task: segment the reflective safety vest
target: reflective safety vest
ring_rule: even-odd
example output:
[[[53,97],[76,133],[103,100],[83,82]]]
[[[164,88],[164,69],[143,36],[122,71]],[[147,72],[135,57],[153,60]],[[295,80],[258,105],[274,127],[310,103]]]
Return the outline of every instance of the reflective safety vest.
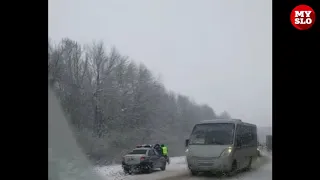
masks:
[[[163,155],[167,155],[168,153],[168,148],[166,146],[162,147],[162,149]]]

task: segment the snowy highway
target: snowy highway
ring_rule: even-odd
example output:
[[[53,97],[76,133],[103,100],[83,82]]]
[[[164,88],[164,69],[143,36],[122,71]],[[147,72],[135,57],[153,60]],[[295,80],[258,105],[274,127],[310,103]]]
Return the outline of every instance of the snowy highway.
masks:
[[[203,174],[195,177],[190,175],[188,171],[186,171],[182,174],[170,177],[163,178],[159,178],[162,180],[206,180],[210,179],[211,180],[215,179],[236,180],[272,180],[272,162],[271,157],[263,157],[259,159],[252,166],[251,170],[247,172],[241,172],[238,174],[232,177],[220,177],[220,178],[214,175],[210,174]]]
[[[163,178],[167,178],[172,177],[179,175],[183,175],[187,170],[185,162],[185,157],[172,157],[171,160],[171,164],[167,166],[166,171],[156,170],[152,173],[148,174],[142,174],[126,175],[124,174],[121,166],[119,165],[114,165],[96,168],[95,171],[103,178],[101,179],[110,180],[159,180]]]
[[[48,178],[54,180],[62,179],[69,180],[86,180],[90,179],[111,180],[203,180],[207,179],[244,180],[272,180],[272,155],[261,152],[263,156],[252,164],[253,167],[251,171],[247,172],[243,172],[233,177],[223,177],[219,178],[215,176],[205,175],[200,175],[196,177],[191,177],[186,166],[185,157],[172,157],[170,166],[169,164],[165,171],[158,170],[150,174],[124,175],[121,165],[115,165],[100,167],[94,167],[94,176],[92,173],[92,166],[80,147],[78,146],[75,138],[66,121],[58,100],[54,95],[54,94],[49,88],[48,92],[49,98],[48,111],[49,109],[48,118],[49,127],[48,140],[49,143],[48,148]]]
[[[246,172],[242,172],[232,177],[221,177],[219,178],[213,175],[200,174],[200,175],[195,177],[191,177],[186,166],[185,157],[175,157],[171,158],[171,164],[167,166],[166,171],[155,170],[152,174],[144,174],[126,175],[124,174],[120,165],[114,165],[96,168],[95,171],[105,180],[198,180],[213,179],[240,180],[238,179],[247,180],[272,180],[272,157],[269,155],[265,155],[254,162],[250,171]]]

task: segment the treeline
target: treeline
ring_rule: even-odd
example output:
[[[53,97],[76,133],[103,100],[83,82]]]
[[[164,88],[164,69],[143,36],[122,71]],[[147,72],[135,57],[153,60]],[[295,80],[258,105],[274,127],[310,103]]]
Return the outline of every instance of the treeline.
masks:
[[[60,101],[67,118],[74,129],[78,142],[82,146],[84,151],[92,161],[101,164],[111,163],[117,161],[128,150],[140,143],[164,143],[168,144],[171,156],[181,155],[184,151],[184,140],[190,132],[193,125],[200,120],[218,118],[213,109],[209,106],[205,104],[201,105],[194,102],[187,97],[167,90],[161,82],[142,64],[138,64],[127,57],[122,55],[114,48],[105,48],[102,42],[86,45],[82,45],[70,39],[64,39],[58,44],[48,43],[48,78],[49,82],[55,91]],[[230,117],[226,111],[221,114],[224,118]]]

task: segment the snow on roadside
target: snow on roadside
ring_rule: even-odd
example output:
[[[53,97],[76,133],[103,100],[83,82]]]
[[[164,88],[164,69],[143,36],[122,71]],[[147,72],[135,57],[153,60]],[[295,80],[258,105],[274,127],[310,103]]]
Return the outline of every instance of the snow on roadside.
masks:
[[[94,168],[94,172],[95,172],[103,178],[103,179],[108,180],[118,180],[131,179],[135,179],[135,177],[139,179],[142,179],[144,175],[145,176],[151,178],[147,175],[149,174],[143,175],[134,175],[130,177],[130,174],[129,176],[124,174],[122,169],[121,165],[111,165],[107,166],[101,167],[96,167]],[[166,176],[170,175],[179,171],[182,169],[186,168],[185,165],[185,157],[184,156],[180,157],[171,157],[170,160],[171,161],[170,165],[167,165],[167,168],[165,172],[157,171],[149,175],[155,174],[153,175],[159,174],[163,174],[160,176],[163,176],[164,172],[166,173]]]

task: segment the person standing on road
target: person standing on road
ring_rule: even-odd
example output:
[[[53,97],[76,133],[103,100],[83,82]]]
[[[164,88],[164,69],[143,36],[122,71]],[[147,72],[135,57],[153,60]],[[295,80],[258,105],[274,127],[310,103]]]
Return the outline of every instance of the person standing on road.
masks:
[[[163,144],[161,144],[162,153],[163,155],[166,159],[169,165],[170,161],[169,163],[168,151],[168,148]]]
[[[162,149],[159,144],[156,144],[154,147],[154,148],[158,153],[160,156],[163,156],[163,152]]]

